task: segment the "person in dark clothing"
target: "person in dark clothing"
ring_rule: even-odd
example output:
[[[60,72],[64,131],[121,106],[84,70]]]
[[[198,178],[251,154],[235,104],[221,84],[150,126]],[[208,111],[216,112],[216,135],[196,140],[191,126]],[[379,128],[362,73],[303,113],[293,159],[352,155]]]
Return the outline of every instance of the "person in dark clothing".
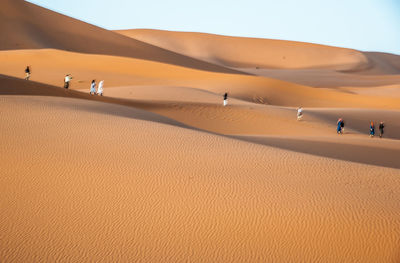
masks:
[[[31,73],[30,68],[28,65],[25,70],[25,75],[26,73],[25,80],[29,80],[30,76]]]
[[[344,133],[344,120],[342,119],[340,124],[341,128],[341,133]]]
[[[93,79],[91,84],[90,91],[90,95],[96,95],[96,81],[94,80]]]
[[[380,122],[379,129],[380,132],[379,137],[382,138],[384,131],[384,123],[382,122]]]
[[[337,122],[337,132],[338,134],[342,134],[342,120],[340,117]]]

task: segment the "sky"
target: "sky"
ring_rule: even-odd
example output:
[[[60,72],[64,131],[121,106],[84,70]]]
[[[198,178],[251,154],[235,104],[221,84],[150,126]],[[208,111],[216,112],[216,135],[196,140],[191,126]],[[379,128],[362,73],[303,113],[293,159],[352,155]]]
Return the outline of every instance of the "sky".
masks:
[[[234,0],[90,0],[28,0],[33,3],[92,24],[108,29],[131,29],[142,28],[211,33],[225,35],[290,40],[315,43],[356,49],[364,51],[376,51],[400,54],[400,0],[246,0],[240,1]]]

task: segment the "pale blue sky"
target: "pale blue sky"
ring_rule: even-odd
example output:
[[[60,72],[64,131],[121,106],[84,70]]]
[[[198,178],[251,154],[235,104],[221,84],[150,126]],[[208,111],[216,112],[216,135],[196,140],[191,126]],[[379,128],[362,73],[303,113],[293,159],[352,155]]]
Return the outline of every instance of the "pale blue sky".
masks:
[[[400,0],[248,0],[244,1],[232,0],[99,0],[29,0],[31,2],[92,24],[108,29],[123,29],[144,28],[213,33],[227,35],[292,40],[352,48],[367,51],[376,51],[400,54]]]

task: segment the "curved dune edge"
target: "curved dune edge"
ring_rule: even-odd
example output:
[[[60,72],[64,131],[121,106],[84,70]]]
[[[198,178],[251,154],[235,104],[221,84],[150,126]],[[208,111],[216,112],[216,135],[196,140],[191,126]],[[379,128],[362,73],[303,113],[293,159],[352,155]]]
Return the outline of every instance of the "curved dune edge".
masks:
[[[74,261],[158,261],[166,262],[207,260],[236,262],[253,261],[318,261],[343,262],[366,261],[395,262],[399,260],[398,247],[400,208],[400,170],[351,163],[281,150],[154,122],[138,119],[144,113],[131,108],[92,101],[53,97],[13,96],[1,96],[1,120],[0,197],[2,208],[0,212],[0,231],[4,245],[0,246],[0,258],[5,261],[61,260]],[[124,116],[116,116],[114,112],[125,112]]]
[[[338,89],[320,89],[265,77],[215,73],[191,69],[160,63],[129,58],[99,55],[92,55],[55,50],[23,50],[21,51],[6,51],[0,52],[0,59],[5,62],[0,65],[0,71],[12,76],[21,76],[21,69],[25,68],[27,61],[31,61],[33,69],[32,80],[38,81],[53,85],[62,86],[63,77],[67,73],[71,73],[75,77],[72,84],[72,88],[88,88],[92,79],[105,79],[108,87],[115,86],[138,85],[143,86],[147,85],[154,86],[177,86],[201,89],[220,94],[228,92],[234,97],[249,101],[274,105],[298,107],[300,104],[304,107],[344,107],[386,109],[400,109],[400,97],[383,96],[377,101],[374,96],[362,94],[354,94]]]
[[[3,36],[8,36],[0,38],[0,50],[41,49],[55,49],[93,54],[98,54],[128,57],[160,62],[173,65],[177,65],[204,70],[237,74],[246,74],[233,69],[228,68],[203,61],[145,43],[141,41],[126,37],[116,33],[78,20],[22,0],[1,0],[0,21]]]
[[[292,41],[226,36],[202,33],[190,32],[181,32],[147,29],[134,29],[130,30],[119,30],[113,31],[122,35],[189,56],[213,63],[238,69],[281,69],[285,70],[290,69],[322,69],[356,74],[377,75],[396,75],[400,74],[400,56],[391,54],[376,52],[363,52],[351,49],[341,48],[316,44]]]
[[[26,95],[55,96],[85,99],[138,108],[157,114],[155,121],[181,127],[205,131],[217,134],[227,135],[247,141],[278,147],[285,149],[343,160],[395,168],[399,168],[397,157],[400,153],[399,141],[390,139],[399,139],[400,126],[397,125],[400,119],[400,111],[369,110],[353,109],[305,109],[305,116],[300,122],[295,119],[295,109],[253,104],[238,100],[231,99],[228,107],[221,107],[218,95],[211,93],[205,93],[199,90],[194,93],[197,99],[205,99],[210,102],[165,101],[148,98],[149,94],[157,93],[160,98],[164,95],[151,89],[148,94],[142,94],[146,100],[135,100],[95,96],[72,90],[66,90],[29,81],[20,80],[8,77],[0,77],[1,87],[0,94],[7,95]],[[367,130],[370,117],[378,117],[386,117],[386,129],[383,140],[378,138],[372,141],[367,134]],[[346,121],[346,130],[344,136],[337,136],[335,125],[337,116],[343,117]],[[181,94],[185,90],[184,98],[190,100],[190,94],[194,92],[193,90],[176,89],[177,94]],[[105,109],[112,106],[105,104]],[[121,116],[130,116],[126,113]],[[118,90],[117,95],[121,95]]]
[[[202,33],[141,29],[134,29],[132,30],[119,30],[113,31],[122,35],[173,51],[177,52],[206,61],[229,67],[238,68],[278,68],[282,69],[309,68],[331,68],[336,70],[345,69],[350,70],[361,69],[369,67],[369,62],[366,56],[361,52],[354,50],[300,42],[279,40],[226,36]]]
[[[354,138],[347,140],[334,140],[325,137],[312,139],[296,136],[291,137],[285,136],[253,136],[240,135],[236,136],[229,136],[229,137],[264,145],[276,147],[282,149],[290,150],[295,152],[311,154],[313,155],[327,157],[339,160],[348,161],[393,168],[400,169],[400,165],[398,161],[398,157],[400,154],[400,144],[398,141],[381,144],[377,143],[371,144],[365,141],[357,144],[353,142]]]
[[[240,37],[234,37],[192,32],[180,32],[145,29],[135,29],[131,30],[120,30],[114,31],[122,35],[192,57],[255,75],[273,78],[308,86],[328,88],[339,88],[345,86],[367,87],[399,84],[400,79],[400,56],[396,55],[376,52],[363,52],[355,50],[301,42]]]

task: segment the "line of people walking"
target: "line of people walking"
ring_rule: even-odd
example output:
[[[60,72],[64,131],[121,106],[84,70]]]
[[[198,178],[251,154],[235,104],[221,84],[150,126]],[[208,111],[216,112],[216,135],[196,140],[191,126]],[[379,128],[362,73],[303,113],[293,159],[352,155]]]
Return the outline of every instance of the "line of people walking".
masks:
[[[337,122],[337,124],[336,128],[337,134],[343,134],[344,132],[345,123],[343,119],[344,118],[339,118]],[[370,122],[369,133],[370,137],[374,137],[375,135],[375,125],[373,121]],[[381,138],[383,137],[385,125],[383,121],[381,121],[378,128],[379,128],[379,137]],[[303,111],[302,107],[299,107],[297,110],[297,120],[300,121],[303,117]]]
[[[103,96],[104,88],[104,80],[101,80],[98,85],[97,90],[96,89],[96,81],[94,80],[92,80],[90,90],[90,95],[98,95]],[[66,74],[66,75],[64,78],[64,87],[65,89],[69,89],[70,85],[70,83],[73,78],[71,74]],[[25,80],[29,80],[29,79],[31,75],[31,70],[30,66],[27,66],[25,69]]]
[[[103,96],[104,87],[104,80],[101,80],[98,85],[96,91],[96,80],[92,80],[90,87],[90,92],[89,90],[90,95],[98,95]],[[337,126],[336,130],[338,134],[343,134],[344,130],[345,123],[343,119],[339,118],[337,122]],[[67,89],[69,88],[70,82],[72,80],[72,76],[71,74],[67,74],[64,79],[64,88]],[[375,126],[373,121],[371,121],[370,124],[370,128],[369,133],[370,137],[374,137],[375,135]],[[382,138],[384,133],[384,126],[385,128],[384,122],[381,121],[379,125],[379,137]],[[301,106],[297,110],[297,119],[298,121],[302,120],[303,116],[303,110]],[[25,70],[26,75],[25,76],[25,80],[29,80],[31,72],[31,70],[29,66],[27,66]],[[223,105],[224,107],[228,105],[228,93],[224,93],[223,98]]]
[[[104,80],[101,80],[98,85],[96,91],[96,81],[94,80],[92,80],[90,87],[90,92],[89,90],[90,95],[98,95],[103,96],[104,88]],[[64,79],[64,87],[65,89],[69,89],[70,83],[73,78],[71,74],[67,74]]]
[[[344,130],[344,120],[341,118],[339,118],[337,122],[337,133],[339,134],[343,134]],[[374,137],[375,135],[375,125],[373,121],[370,122],[369,133],[370,137]],[[381,121],[379,125],[379,137],[382,138],[384,133],[384,128],[385,126],[383,121]]]

